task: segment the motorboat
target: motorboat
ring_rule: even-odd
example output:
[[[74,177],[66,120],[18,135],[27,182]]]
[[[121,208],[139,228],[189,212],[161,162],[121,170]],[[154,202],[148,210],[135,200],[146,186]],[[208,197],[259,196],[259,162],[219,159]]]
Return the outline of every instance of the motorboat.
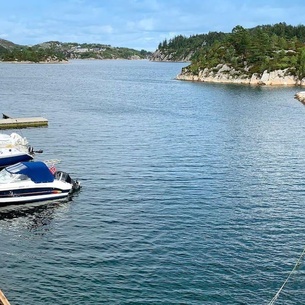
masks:
[[[30,146],[26,138],[21,136],[15,132],[10,135],[4,134],[0,134],[0,169],[5,167],[19,162],[28,161],[33,160],[35,153],[41,153],[43,150],[34,151],[33,147]]]
[[[29,162],[22,162],[6,167],[0,171],[0,206],[13,205],[49,200],[66,198],[76,191],[80,189],[80,184],[77,180],[73,180],[68,173],[56,170],[54,166],[49,167],[46,162],[38,161],[31,161]]]

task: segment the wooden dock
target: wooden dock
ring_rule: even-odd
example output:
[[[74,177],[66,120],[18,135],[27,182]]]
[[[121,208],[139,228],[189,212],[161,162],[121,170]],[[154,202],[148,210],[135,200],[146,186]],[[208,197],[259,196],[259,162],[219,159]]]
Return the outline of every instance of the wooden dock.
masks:
[[[10,305],[9,301],[7,299],[2,291],[0,289],[0,305]]]
[[[42,117],[19,118],[14,118],[8,117],[9,118],[0,119],[0,129],[15,129],[33,127],[43,127],[48,126],[48,120]]]

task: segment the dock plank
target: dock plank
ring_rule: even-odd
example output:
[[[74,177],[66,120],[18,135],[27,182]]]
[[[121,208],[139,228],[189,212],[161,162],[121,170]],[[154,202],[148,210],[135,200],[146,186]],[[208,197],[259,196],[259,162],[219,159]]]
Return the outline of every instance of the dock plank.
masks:
[[[0,119],[0,129],[24,128],[31,127],[41,127],[48,126],[48,121],[46,118],[40,117],[31,117],[29,118],[12,118]]]

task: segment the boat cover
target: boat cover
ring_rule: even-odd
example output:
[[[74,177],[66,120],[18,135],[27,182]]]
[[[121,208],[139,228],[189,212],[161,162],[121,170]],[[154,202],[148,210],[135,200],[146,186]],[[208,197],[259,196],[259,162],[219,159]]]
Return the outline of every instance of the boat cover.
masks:
[[[14,174],[22,174],[28,176],[33,182],[38,183],[54,182],[54,177],[48,167],[44,162],[39,161],[35,161],[33,162],[20,162],[16,164],[6,167],[6,169],[9,173]]]

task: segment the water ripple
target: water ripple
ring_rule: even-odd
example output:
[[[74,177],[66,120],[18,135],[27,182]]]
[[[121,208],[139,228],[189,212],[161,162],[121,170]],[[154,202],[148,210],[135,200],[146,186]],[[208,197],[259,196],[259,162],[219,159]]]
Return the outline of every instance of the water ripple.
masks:
[[[21,130],[33,146],[45,149],[41,159],[61,159],[59,167],[70,172],[72,176],[81,180],[83,188],[71,201],[48,203],[44,205],[10,209],[0,209],[0,232],[2,273],[11,275],[1,277],[0,286],[13,304],[120,304],[197,304],[267,304],[283,283],[303,249],[305,211],[303,207],[304,195],[303,171],[305,164],[304,107],[293,100],[295,88],[279,88],[275,89],[181,82],[173,79],[184,64],[174,64],[122,61],[76,61],[66,65],[1,65],[2,73],[0,88],[5,98],[2,109],[12,104],[9,113],[13,116],[43,115],[49,119],[49,128]],[[300,265],[278,299],[277,304],[301,304],[304,297],[304,266]]]

